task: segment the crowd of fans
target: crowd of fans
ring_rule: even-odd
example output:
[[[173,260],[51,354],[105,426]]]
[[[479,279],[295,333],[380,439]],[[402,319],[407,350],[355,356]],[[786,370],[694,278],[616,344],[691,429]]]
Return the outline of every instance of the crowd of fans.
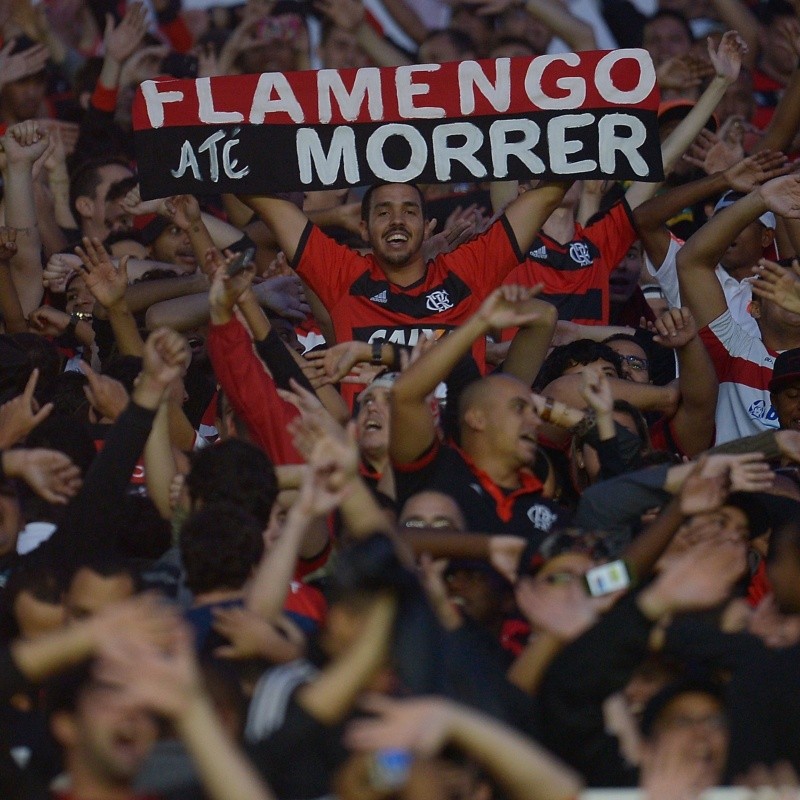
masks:
[[[800,741],[800,175],[794,164],[800,130],[800,4],[795,0],[566,0],[249,0],[243,7],[176,0],[118,3],[101,0],[0,0],[0,636],[0,797],[73,800],[378,798],[568,800],[587,787],[639,786],[654,800],[694,797],[710,786],[740,784],[798,789]],[[444,62],[643,46],[653,59],[661,94],[658,122],[666,180],[662,183],[602,181],[377,186],[276,196],[182,196],[142,200],[136,166],[160,153],[134,151],[130,108],[137,85],[147,79]]]

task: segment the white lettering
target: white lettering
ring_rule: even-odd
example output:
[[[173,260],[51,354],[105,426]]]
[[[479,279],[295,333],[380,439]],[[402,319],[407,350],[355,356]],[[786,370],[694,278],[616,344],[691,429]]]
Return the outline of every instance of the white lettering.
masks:
[[[441,118],[445,116],[445,109],[435,106],[414,106],[414,97],[428,95],[431,86],[427,83],[413,83],[412,79],[416,73],[425,72],[437,72],[442,65],[434,64],[425,64],[423,65],[411,65],[397,67],[395,75],[398,105],[398,109],[401,116],[407,119],[428,118]]]
[[[517,158],[534,174],[542,174],[545,170],[545,165],[532,151],[539,141],[541,133],[540,127],[532,121],[524,119],[517,120],[509,119],[500,119],[492,123],[489,132],[493,176],[500,179],[504,178],[509,174],[508,161],[511,156]],[[508,133],[523,133],[523,138],[518,142],[508,142]]]
[[[152,128],[159,128],[163,126],[164,122],[164,104],[179,102],[184,99],[184,93],[180,91],[173,91],[159,92],[157,82],[148,80],[141,83],[141,89],[146,105],[149,120]]]
[[[345,179],[348,183],[355,185],[359,183],[359,168],[355,140],[355,134],[352,128],[345,126],[337,126],[334,131],[327,155],[324,151],[318,132],[311,128],[302,128],[297,133],[297,150],[300,179],[303,184],[312,184],[315,170],[322,184],[329,185],[335,184],[343,163]]]
[[[366,98],[371,121],[381,121],[383,117],[383,105],[380,72],[378,68],[370,67],[357,70],[352,92],[348,92],[338,71],[333,69],[322,69],[317,73],[318,87],[318,106],[320,123],[329,124],[333,118],[332,98],[334,96],[344,119],[351,122],[357,120],[362,106]]]
[[[472,123],[463,122],[439,125],[434,129],[432,139],[435,172],[438,180],[447,181],[451,180],[452,168],[452,162],[456,161],[462,164],[470,173],[473,177],[481,179],[487,176],[487,168],[476,158],[475,154],[483,143],[484,138],[480,129]],[[457,136],[464,138],[463,143],[455,146],[449,143],[448,138]]]
[[[650,56],[646,51],[638,49],[624,49],[611,51],[598,62],[595,74],[595,83],[599,92],[604,99],[611,103],[618,105],[632,105],[642,102],[649,96],[656,84],[656,73]],[[628,59],[638,63],[639,77],[637,85],[632,90],[622,90],[615,86],[611,78],[611,71],[614,66],[623,59]]]
[[[234,111],[215,111],[213,98],[211,90],[211,77],[197,78],[195,82],[197,92],[199,108],[199,117],[200,121],[207,124],[236,123],[244,121],[244,117],[240,112]]]
[[[580,55],[573,53],[568,53],[537,57],[531,61],[525,80],[525,90],[530,101],[541,109],[570,109],[579,107],[586,98],[586,88],[584,79],[580,77],[560,77],[554,82],[557,87],[567,92],[564,97],[554,98],[545,94],[542,85],[542,79],[545,69],[554,63],[561,62],[572,67],[580,66]]]
[[[218,182],[219,178],[219,159],[216,144],[227,135],[223,131],[217,131],[208,137],[201,145],[198,149],[198,153],[209,151],[210,171],[210,179],[214,182]]]
[[[597,164],[594,160],[586,159],[572,162],[567,159],[569,155],[580,152],[584,144],[578,140],[570,140],[566,138],[567,129],[593,125],[595,121],[594,115],[590,113],[564,115],[552,118],[549,122],[547,128],[547,139],[549,144],[550,164],[552,171],[558,174],[565,175],[591,171],[597,168]]]
[[[284,112],[296,123],[303,123],[305,119],[304,113],[286,77],[280,73],[262,73],[260,77],[255,91],[248,121],[252,124],[263,124],[267,114],[272,114]],[[272,99],[274,94],[278,95],[276,99]]]
[[[366,152],[367,163],[378,180],[397,183],[413,181],[421,174],[426,165],[428,150],[424,137],[411,125],[392,123],[378,128],[370,137],[367,143]],[[383,151],[387,140],[394,136],[399,136],[405,139],[411,150],[411,154],[408,164],[403,169],[395,169],[386,164]]]
[[[191,169],[194,179],[200,181],[201,177],[200,167],[192,147],[189,141],[185,141],[181,148],[180,162],[178,168],[170,171],[173,177],[180,178],[184,175],[187,169]]]
[[[612,176],[616,170],[616,153],[619,152],[626,158],[634,172],[639,176],[644,177],[648,175],[650,171],[647,163],[637,150],[645,143],[647,133],[644,124],[637,118],[631,115],[622,113],[617,113],[602,116],[598,124],[599,141],[599,161],[601,172]],[[631,135],[624,137],[617,136],[616,127],[626,127]]]
[[[501,114],[509,110],[511,98],[510,58],[500,58],[495,61],[496,76],[495,83],[492,83],[479,63],[475,61],[463,61],[458,64],[458,77],[460,97],[460,108],[462,116],[474,113],[476,106],[476,88],[486,98],[494,109]]]
[[[231,157],[230,152],[233,146],[237,145],[241,141],[237,138],[227,141],[223,147],[223,169],[227,177],[234,179],[239,179],[246,176],[250,171],[250,167],[246,166],[237,171],[238,159]],[[236,136],[239,132],[238,128],[231,135]]]

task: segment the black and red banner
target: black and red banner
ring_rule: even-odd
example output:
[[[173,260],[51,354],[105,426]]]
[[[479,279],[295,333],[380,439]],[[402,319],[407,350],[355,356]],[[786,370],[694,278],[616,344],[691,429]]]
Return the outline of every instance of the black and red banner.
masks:
[[[521,58],[351,70],[328,70],[144,82],[137,92],[132,112],[142,195],[150,198],[182,193],[203,194],[225,192],[248,194],[339,188],[385,181],[435,183],[537,178],[608,178],[659,181],[663,176],[656,117],[659,99],[654,68],[647,52],[638,48]]]

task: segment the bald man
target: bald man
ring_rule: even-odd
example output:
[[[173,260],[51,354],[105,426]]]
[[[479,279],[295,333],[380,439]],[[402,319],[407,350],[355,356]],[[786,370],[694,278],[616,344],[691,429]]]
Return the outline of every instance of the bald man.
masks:
[[[441,443],[427,396],[470,349],[475,339],[486,335],[489,330],[537,325],[546,305],[518,287],[504,286],[492,293],[477,312],[465,324],[442,339],[398,377],[390,397],[391,418],[389,451],[395,473],[399,504],[423,489],[439,491],[453,498],[462,511],[469,531],[522,535],[536,544],[545,538],[564,513],[542,496],[542,483],[533,470],[537,448],[536,439],[540,420],[534,408],[532,390],[521,380],[504,373],[490,375],[468,386],[461,394],[458,410],[460,445]]]

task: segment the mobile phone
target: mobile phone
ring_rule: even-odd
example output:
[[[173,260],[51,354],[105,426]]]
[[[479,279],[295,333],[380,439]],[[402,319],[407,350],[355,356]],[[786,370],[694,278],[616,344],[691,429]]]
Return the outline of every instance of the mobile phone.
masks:
[[[227,274],[229,277],[233,277],[248,268],[253,261],[255,254],[255,249],[251,247],[238,255],[229,263],[226,269]]]
[[[630,575],[624,560],[617,560],[612,562],[598,566],[588,571],[585,576],[585,588],[592,597],[597,597],[628,588],[631,583]]]
[[[368,767],[368,776],[370,787],[385,792],[396,792],[404,786],[408,778],[413,759],[408,751],[397,749],[387,749],[377,751],[373,754]]]

